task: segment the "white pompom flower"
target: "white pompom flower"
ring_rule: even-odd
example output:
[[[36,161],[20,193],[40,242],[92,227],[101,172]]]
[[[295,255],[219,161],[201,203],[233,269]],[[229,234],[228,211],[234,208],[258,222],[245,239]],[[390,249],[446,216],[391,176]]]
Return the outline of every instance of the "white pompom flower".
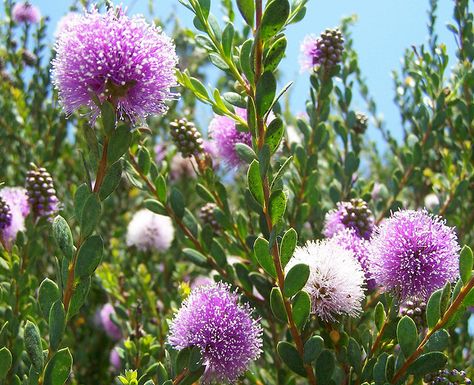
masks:
[[[145,251],[154,251],[163,252],[169,249],[174,238],[174,234],[175,230],[169,217],[153,213],[153,212],[147,209],[142,209],[135,213],[128,226],[126,240],[128,246],[135,246],[138,250]]]
[[[304,289],[310,296],[312,305],[311,312],[326,322],[336,321],[336,317],[342,315],[353,317],[358,316],[362,310],[361,303],[364,298],[364,273],[360,264],[355,257],[353,252],[344,248],[331,238],[323,241],[309,241],[302,247],[297,247],[293,256],[288,263],[285,269],[285,273],[297,264],[307,264],[310,269],[310,274]]]

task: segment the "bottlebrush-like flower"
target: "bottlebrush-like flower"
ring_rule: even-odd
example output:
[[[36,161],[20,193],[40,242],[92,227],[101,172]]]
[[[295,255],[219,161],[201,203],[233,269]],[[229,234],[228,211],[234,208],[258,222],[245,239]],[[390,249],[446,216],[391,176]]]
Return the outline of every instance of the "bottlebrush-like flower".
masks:
[[[288,263],[284,271],[288,272],[294,265],[303,263],[310,267],[310,274],[304,290],[311,296],[312,312],[325,321],[330,322],[335,321],[338,315],[347,315],[353,317],[358,316],[362,310],[361,303],[364,298],[364,273],[353,252],[341,246],[333,239],[329,239],[321,241],[308,241],[304,247],[297,247],[293,256]]]
[[[199,347],[206,368],[203,377],[203,383],[233,383],[247,370],[251,362],[255,360],[260,356],[262,344],[262,329],[258,322],[251,317],[252,309],[246,304],[240,304],[238,293],[230,291],[229,285],[222,283],[218,283],[213,285],[201,286],[193,290],[190,295],[185,301],[173,320],[170,327],[169,343],[178,350],[193,346]]]
[[[458,266],[460,249],[454,229],[445,225],[445,221],[439,217],[430,215],[426,210],[403,210],[394,213],[390,218],[385,220],[376,230],[371,242],[372,248],[370,267],[374,277],[378,284],[393,292],[403,300],[414,298],[426,299],[437,289],[443,287],[446,283],[455,281],[459,275],[459,270]]]
[[[252,147],[252,137],[250,132],[242,132],[237,129],[236,121],[226,116],[215,115],[209,125],[209,130],[210,136],[215,143],[218,155],[229,169],[236,168],[243,164],[243,162],[236,151],[235,146],[238,143],[242,143]],[[240,108],[234,108],[238,116],[245,120],[247,119],[247,110]]]
[[[115,315],[115,309],[109,302],[102,307],[100,311],[100,318],[102,326],[105,332],[108,336],[114,340],[120,340],[122,337],[122,333],[120,328],[112,321],[111,316]]]
[[[9,249],[16,239],[17,233],[25,229],[25,219],[31,210],[28,203],[28,197],[24,188],[20,187],[5,187],[0,190],[0,199],[4,203],[2,212],[4,213],[0,222],[0,237],[7,248],[8,246]],[[8,206],[8,210],[4,209]]]
[[[128,246],[135,246],[138,250],[145,251],[155,251],[162,252],[167,250],[170,246],[174,238],[174,229],[170,218],[162,215],[156,214],[147,209],[142,209],[135,213],[127,228],[126,242]]]
[[[29,24],[38,23],[41,19],[41,14],[38,8],[30,3],[31,2],[25,1],[27,2],[19,2],[14,5],[12,9],[12,19],[17,23],[25,23]]]
[[[49,172],[44,168],[36,168],[27,172],[26,187],[28,196],[28,200],[33,214],[36,218],[44,218],[51,219],[59,210],[59,201],[56,195],[56,189],[55,191],[53,180]]]
[[[366,286],[368,290],[372,290],[376,288],[376,283],[371,274],[369,268],[370,246],[370,242],[367,240],[359,237],[354,229],[343,229],[336,234],[332,239],[347,250],[352,251],[359,262],[364,272]]]
[[[338,202],[336,209],[332,210],[326,214],[325,223],[323,232],[326,237],[332,237],[340,231],[346,228],[352,228],[356,231],[357,235],[366,239],[369,239],[372,233],[374,226],[374,217],[366,202],[358,198],[356,199],[352,199],[348,202]]]
[[[327,29],[318,37],[313,34],[305,37],[300,47],[300,66],[301,72],[308,71],[312,71],[317,66],[321,66],[329,69],[330,68],[338,64],[341,60],[344,47],[344,39],[338,28],[334,29]]]
[[[121,7],[111,8],[103,15],[95,8],[81,16],[79,20],[75,20],[58,39],[55,46],[56,56],[52,63],[53,80],[67,115],[85,105],[91,112],[91,120],[95,121],[100,109],[92,99],[97,98],[101,101],[108,100],[116,106],[118,118],[129,119],[134,123],[152,114],[162,114],[168,109],[164,101],[177,97],[170,89],[177,85],[174,73],[178,60],[172,40],[158,27],[148,24],[142,16],[127,17]]]

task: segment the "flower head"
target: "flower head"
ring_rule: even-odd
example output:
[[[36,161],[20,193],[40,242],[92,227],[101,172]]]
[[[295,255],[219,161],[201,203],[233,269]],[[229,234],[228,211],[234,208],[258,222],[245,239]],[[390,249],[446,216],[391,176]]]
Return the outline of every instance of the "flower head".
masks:
[[[100,311],[100,318],[102,326],[105,332],[108,336],[114,340],[119,340],[122,338],[122,334],[121,330],[115,322],[111,318],[115,313],[115,309],[109,302],[102,307]]]
[[[303,263],[309,266],[310,274],[304,290],[311,296],[312,312],[325,321],[334,321],[338,315],[347,315],[353,317],[358,316],[361,311],[361,303],[364,298],[364,273],[353,252],[341,246],[333,239],[320,241],[308,241],[304,247],[297,247],[293,256],[288,263],[284,271],[288,272],[294,265]]]
[[[251,315],[252,311],[247,304],[240,304],[238,294],[231,291],[228,285],[220,283],[197,287],[185,301],[173,320],[170,329],[169,342],[176,350],[194,346],[200,349],[205,367],[204,383],[232,383],[247,370],[251,362],[257,359],[261,353],[262,341],[262,328]]]
[[[14,5],[12,9],[12,19],[17,23],[35,24],[39,22],[41,18],[41,14],[38,8],[30,3],[31,2],[25,1],[27,2],[19,2]]]
[[[112,368],[116,371],[120,371],[121,367],[121,359],[118,350],[118,346],[114,346],[109,355],[109,361]]]
[[[218,155],[224,162],[228,168],[238,168],[243,163],[234,146],[238,143],[242,143],[251,146],[252,144],[252,137],[250,132],[242,132],[237,129],[236,122],[231,118],[224,116],[215,115],[209,125],[209,133],[215,143]],[[247,119],[247,110],[240,108],[236,108],[236,113],[245,120]]]
[[[340,231],[335,235],[332,239],[341,246],[348,250],[352,252],[359,262],[364,272],[366,286],[368,290],[372,290],[376,288],[376,283],[371,274],[369,269],[370,245],[370,241],[367,240],[358,236],[355,230],[347,228]]]
[[[300,68],[302,72],[307,71],[312,71],[315,66],[322,66],[326,68],[330,68],[335,66],[341,61],[344,41],[343,37],[339,29],[327,29],[318,37],[313,34],[306,36],[302,42],[300,48]]]
[[[385,220],[376,230],[372,240],[372,250],[370,262],[370,268],[377,283],[398,295],[404,300],[411,298],[427,299],[432,292],[455,280],[459,274],[458,264],[460,247],[454,229],[445,225],[445,221],[438,217],[430,215],[426,210],[403,210],[394,213],[390,218]]]
[[[336,209],[332,210],[326,214],[325,223],[323,232],[326,237],[332,237],[340,231],[346,228],[351,228],[355,230],[358,236],[369,239],[372,233],[374,226],[374,217],[366,202],[361,199],[352,199],[348,202],[338,202]]]
[[[66,113],[70,114],[84,105],[90,110],[92,122],[99,115],[99,108],[94,101],[96,97],[101,102],[107,100],[115,104],[119,119],[128,119],[134,122],[145,118],[151,114],[163,114],[167,109],[165,101],[177,96],[169,90],[176,85],[174,72],[178,60],[172,40],[158,27],[148,24],[142,16],[128,17],[122,9],[119,7],[110,9],[103,15],[95,8],[73,21],[59,37],[55,46],[57,55],[52,64],[53,79]]]
[[[59,39],[62,34],[67,33],[68,33],[75,23],[80,21],[81,19],[81,14],[80,14],[76,12],[70,12],[65,15],[58,21],[54,35],[55,39]]]
[[[60,207],[59,201],[56,195],[56,189],[55,191],[53,180],[49,172],[44,168],[35,168],[27,172],[26,185],[28,199],[33,215],[37,218],[45,218],[50,219],[59,211]]]
[[[3,242],[9,249],[15,240],[18,232],[25,230],[25,219],[30,211],[27,194],[25,189],[21,187],[5,187],[0,190],[0,198],[4,203],[4,208],[8,207],[2,220],[0,226],[0,237]]]
[[[142,251],[157,251],[162,252],[167,250],[170,246],[174,238],[174,229],[170,218],[162,215],[156,214],[147,209],[142,209],[135,213],[128,226],[126,240],[128,246],[133,246]]]

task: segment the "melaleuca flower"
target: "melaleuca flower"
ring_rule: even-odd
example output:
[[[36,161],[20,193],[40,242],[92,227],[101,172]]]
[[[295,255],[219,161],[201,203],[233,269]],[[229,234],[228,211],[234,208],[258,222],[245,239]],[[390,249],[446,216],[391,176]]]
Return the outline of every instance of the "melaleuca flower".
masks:
[[[316,66],[320,66],[329,69],[338,64],[342,58],[342,53],[344,46],[344,39],[338,28],[334,29],[327,29],[318,37],[314,35],[309,35],[305,37],[300,47],[300,68],[302,72],[307,71],[312,71]]]
[[[353,317],[358,316],[362,310],[361,303],[364,298],[364,273],[353,252],[341,246],[333,239],[319,241],[308,241],[304,247],[297,247],[285,269],[287,273],[294,265],[303,263],[309,266],[310,274],[304,289],[311,297],[312,313],[316,315],[323,320],[329,322],[335,321],[337,316],[346,315]]]
[[[325,219],[325,223],[323,232],[326,237],[332,237],[341,230],[348,228],[353,228],[359,236],[369,240],[374,227],[374,217],[366,202],[359,198],[346,202],[337,202],[337,208],[327,213]]]
[[[0,203],[0,237],[4,245],[8,248],[10,248],[14,242],[18,233],[25,230],[25,218],[29,215],[30,209],[28,202],[28,197],[24,188],[18,187],[5,187],[0,190],[0,200],[4,204]]]
[[[433,193],[432,193],[425,196],[424,201],[424,205],[428,210],[432,210],[436,209],[439,205],[440,203],[439,199],[437,195]]]
[[[172,181],[187,180],[188,178],[195,179],[197,175],[196,174],[197,165],[194,158],[190,158],[184,157],[179,153],[174,155],[170,162],[170,177]]]
[[[134,123],[152,114],[162,114],[168,109],[164,101],[177,97],[170,89],[176,85],[175,68],[178,60],[172,40],[158,27],[148,24],[142,16],[128,17],[120,7],[116,8],[111,7],[105,14],[100,14],[96,8],[86,13],[69,25],[64,33],[59,36],[55,46],[56,56],[52,63],[53,82],[57,89],[67,115],[83,106],[90,110],[92,122],[99,115],[99,108],[94,100],[103,101],[107,100],[114,104],[117,110],[118,119],[130,119]]]
[[[41,18],[41,14],[38,8],[30,3],[31,2],[25,1],[27,2],[19,2],[14,5],[12,9],[12,19],[17,23],[25,23],[30,24],[39,22]]]
[[[238,143],[242,143],[252,147],[252,136],[250,132],[243,132],[238,130],[236,122],[232,119],[226,116],[215,115],[209,125],[209,130],[210,136],[215,143],[218,154],[228,168],[237,168],[244,163],[243,162],[236,151],[235,146]],[[238,116],[245,120],[247,119],[247,110],[240,108],[234,108]]]
[[[169,343],[178,350],[190,347],[199,347],[205,368],[203,383],[233,383],[246,371],[251,363],[260,356],[262,344],[262,329],[258,322],[251,317],[252,309],[246,304],[240,304],[238,293],[230,291],[229,285],[221,283],[198,287],[191,292],[190,296],[186,299],[170,325]]]
[[[161,164],[163,160],[165,160],[167,152],[167,147],[166,145],[162,143],[157,143],[154,148],[155,156],[155,161],[157,164]]]
[[[363,238],[359,237],[354,229],[343,229],[336,234],[332,239],[339,244],[339,245],[352,252],[359,262],[364,272],[366,286],[368,290],[372,290],[376,288],[376,283],[371,274],[369,268],[370,246],[370,242]]]
[[[81,14],[74,12],[70,12],[65,15],[58,21],[54,35],[55,39],[59,39],[60,36],[65,33],[68,33],[70,28],[74,25],[75,22],[79,22],[81,19]]]
[[[113,306],[109,303],[107,303],[101,308],[100,313],[100,318],[103,329],[108,336],[114,340],[120,340],[122,337],[122,332],[118,325],[113,321],[111,317],[115,315],[115,310]]]
[[[356,112],[355,116],[355,120],[354,124],[352,128],[356,134],[362,134],[367,130],[368,126],[368,116],[361,112]]]
[[[147,209],[142,209],[135,213],[127,228],[126,242],[128,246],[135,246],[138,250],[145,251],[153,251],[164,252],[169,248],[174,238],[174,229],[170,218],[169,217],[157,214]]]
[[[426,299],[437,289],[443,287],[446,283],[455,281],[459,275],[458,265],[460,248],[454,229],[445,225],[445,221],[438,217],[430,215],[426,210],[403,210],[394,213],[390,218],[385,220],[376,230],[371,242],[372,248],[370,263],[370,268],[373,275],[378,284],[393,292],[403,300],[413,298]]]
[[[121,367],[121,359],[118,350],[118,346],[114,346],[109,355],[109,362],[112,368],[116,371],[120,371]]]
[[[35,218],[42,218],[51,219],[59,210],[59,201],[56,195],[56,189],[55,191],[53,180],[50,174],[46,169],[41,167],[42,168],[35,168],[27,172],[26,185],[28,200],[32,212]]]

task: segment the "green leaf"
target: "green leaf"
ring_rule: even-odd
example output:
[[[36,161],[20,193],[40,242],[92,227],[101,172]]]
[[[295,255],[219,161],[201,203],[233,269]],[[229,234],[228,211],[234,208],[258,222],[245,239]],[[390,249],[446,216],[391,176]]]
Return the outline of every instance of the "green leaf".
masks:
[[[414,361],[412,365],[408,368],[407,373],[420,377],[426,374],[431,373],[444,368],[447,362],[447,356],[440,352],[430,352],[420,356],[417,360]]]
[[[260,27],[258,32],[261,39],[265,41],[277,35],[285,24],[288,18],[290,10],[290,6],[288,0],[273,0],[267,5],[263,15]]]
[[[227,23],[227,24],[223,31],[222,36],[222,44],[224,55],[227,57],[231,57],[233,44],[234,30],[233,24],[231,23]]]
[[[296,247],[298,234],[292,227],[287,231],[286,231],[282,239],[280,247],[280,256],[282,268],[284,268],[293,255],[294,251]]]
[[[234,106],[236,106],[242,108],[247,108],[247,103],[246,99],[237,93],[233,92],[227,92],[223,94],[223,99],[227,102]],[[246,128],[245,126],[242,127]]]
[[[196,250],[190,248],[186,248],[182,250],[184,255],[192,262],[198,266],[204,267],[208,267],[208,264],[207,259],[203,254]]]
[[[348,360],[351,365],[354,369],[357,374],[360,375],[362,371],[362,349],[358,342],[354,339],[355,338],[350,337],[347,349]]]
[[[257,156],[252,148],[244,143],[236,143],[235,145],[235,149],[240,158],[246,162],[250,164],[252,161],[257,159]]]
[[[380,331],[382,328],[386,318],[386,314],[385,312],[384,305],[380,302],[378,302],[375,308],[374,315],[374,320],[378,331]]]
[[[269,205],[271,221],[273,225],[274,225],[282,221],[286,210],[287,196],[283,191],[279,190],[271,194],[270,199]]]
[[[109,136],[114,132],[116,124],[116,110],[114,106],[110,102],[106,101],[105,101],[101,104],[100,108],[101,112],[101,119],[104,130],[104,131],[108,137]]]
[[[264,269],[266,273],[270,275],[271,277],[276,278],[276,272],[268,241],[261,237],[258,237],[254,243],[254,255],[260,266]]]
[[[84,243],[81,246],[78,253],[77,260],[75,267],[75,276],[80,278],[90,276],[93,274],[97,267],[100,263],[102,259],[103,253],[103,242],[101,236],[95,235],[86,239]]]
[[[219,266],[224,268],[227,264],[227,260],[224,248],[222,246],[215,238],[212,242],[210,251],[211,255]]]
[[[259,162],[255,159],[250,165],[247,175],[249,189],[253,197],[256,201],[258,203],[263,207],[264,205],[264,196],[262,180],[261,180],[259,168]]]
[[[357,171],[360,161],[358,157],[356,156],[354,152],[350,151],[347,155],[344,166],[344,171],[346,175],[346,176],[350,176]]]
[[[272,105],[275,97],[276,91],[276,80],[273,73],[267,71],[262,74],[258,81],[256,89],[256,95],[255,102],[257,115],[263,117],[267,112]]]
[[[397,336],[398,342],[403,353],[407,357],[411,355],[416,349],[418,345],[418,336],[416,324],[414,322],[410,317],[404,315],[398,323],[397,328]]]
[[[333,373],[335,368],[335,360],[334,356],[330,350],[324,349],[319,356],[316,361],[315,367],[316,377],[318,381],[318,384],[324,385],[325,384],[329,384]]]
[[[441,351],[445,350],[448,346],[449,344],[449,336],[448,332],[444,329],[440,329],[434,333],[433,334],[429,339],[424,348],[425,353],[426,352],[435,351]]]
[[[255,7],[254,0],[237,0],[237,5],[240,12],[246,23],[251,27],[253,27],[254,23]]]
[[[184,198],[182,194],[177,188],[173,187],[171,191],[170,200],[171,207],[178,218],[182,218],[184,216],[185,208],[185,203]]]
[[[473,264],[473,254],[472,250],[469,246],[465,245],[462,249],[460,255],[459,265],[460,275],[462,281],[465,286],[470,279],[472,274]]]
[[[436,325],[441,316],[440,311],[440,303],[443,289],[439,289],[434,292],[430,297],[427,304],[426,311],[426,318],[428,326],[431,329]]]
[[[288,319],[287,320],[287,315],[282,295],[279,288],[277,287],[273,287],[271,291],[270,298],[270,306],[273,313],[275,317],[281,321],[286,323]]]
[[[60,299],[60,293],[57,284],[48,278],[45,278],[40,285],[38,293],[38,299],[39,305],[43,315],[47,320],[51,307],[53,303]]]
[[[49,323],[50,345],[52,351],[56,351],[58,348],[63,336],[66,324],[66,318],[64,306],[61,300],[57,300],[52,306],[50,310],[49,317]]]
[[[272,182],[271,185],[271,190],[273,190],[277,183],[283,176],[286,170],[291,163],[293,157],[291,156],[288,158],[287,158],[274,177]]]
[[[277,346],[277,350],[279,355],[283,362],[287,365],[289,369],[298,374],[306,378],[306,372],[303,363],[299,354],[297,350],[291,343],[284,341],[280,341]]]
[[[287,39],[283,36],[274,42],[271,46],[266,55],[264,59],[264,70],[273,72],[278,66],[280,62],[284,56],[287,45]]]
[[[25,327],[24,334],[24,340],[25,348],[33,367],[37,373],[41,373],[43,369],[44,362],[42,344],[40,335],[37,326],[32,322],[28,320]]]
[[[167,194],[167,187],[165,178],[160,174],[155,180],[154,184],[157,192],[158,197],[161,202],[166,202]]]
[[[45,370],[44,381],[44,385],[63,385],[67,380],[70,374],[72,366],[73,360],[72,356],[68,348],[58,350],[50,360],[47,365]]]
[[[297,264],[292,267],[286,275],[284,282],[284,286],[283,293],[286,297],[291,297],[301,290],[305,285],[309,277],[310,272],[309,267],[305,264]]]
[[[307,340],[304,346],[304,362],[306,363],[310,363],[316,360],[317,359],[324,348],[324,341],[322,337],[318,335],[314,335],[316,336],[313,336]]]
[[[9,370],[10,370],[12,363],[12,356],[10,352],[6,347],[2,347],[0,350],[0,380],[4,379],[7,375]]]
[[[91,283],[91,277],[87,277],[81,280],[80,280],[76,287],[72,296],[71,300],[67,314],[67,320],[71,319],[75,314],[77,314],[87,298]]]
[[[254,78],[254,74],[252,62],[251,58],[252,56],[253,43],[253,39],[248,39],[242,44],[239,57],[240,64],[242,71],[249,82],[253,84]],[[249,1],[253,3],[253,0],[243,0],[245,1]],[[249,98],[249,102],[253,99]],[[249,127],[250,129],[250,124]]]
[[[258,157],[260,174],[261,178],[264,179],[268,171],[268,170],[270,163],[270,155],[271,157],[269,146],[265,144],[264,145],[258,153]]]
[[[80,223],[81,232],[82,238],[88,237],[94,230],[101,216],[101,205],[96,195],[92,194],[87,199],[84,205],[81,216]]]
[[[71,231],[67,222],[64,218],[58,215],[54,219],[52,225],[53,235],[58,246],[68,261],[71,261],[73,257],[74,251],[73,239]]]
[[[268,127],[265,134],[265,143],[269,146],[271,154],[275,153],[279,146],[283,137],[284,131],[283,123],[280,118],[276,118],[271,121]]]
[[[252,290],[252,283],[249,276],[249,270],[247,266],[242,263],[238,262],[233,265],[235,269],[238,278],[245,290],[249,291],[250,293]]]
[[[311,300],[309,294],[304,291],[299,291],[301,292],[297,293],[293,300],[292,309],[293,318],[296,325],[299,330],[302,330],[304,326],[309,318],[311,310]]]
[[[120,124],[114,132],[110,139],[107,150],[107,160],[108,164],[113,164],[125,154],[128,150],[130,146],[132,139],[132,134],[129,126],[125,124]]]
[[[164,215],[168,216],[168,213],[164,205],[160,202],[154,199],[146,199],[144,202],[144,206],[149,210],[157,214]]]
[[[102,202],[104,200],[113,193],[118,186],[122,178],[123,164],[122,160],[119,160],[112,164],[108,169],[105,176],[99,191],[99,197]]]
[[[83,208],[85,203],[87,199],[91,194],[90,188],[85,183],[81,185],[77,188],[77,189],[74,196],[74,204],[75,214],[76,218],[80,219],[81,217]]]
[[[209,58],[212,64],[218,68],[224,71],[228,70],[229,68],[228,64],[217,54],[215,53],[210,53],[209,56]]]
[[[384,384],[387,380],[386,375],[386,367],[388,356],[389,355],[385,352],[384,352],[378,357],[373,369],[373,375],[375,382],[375,384],[380,385]]]

